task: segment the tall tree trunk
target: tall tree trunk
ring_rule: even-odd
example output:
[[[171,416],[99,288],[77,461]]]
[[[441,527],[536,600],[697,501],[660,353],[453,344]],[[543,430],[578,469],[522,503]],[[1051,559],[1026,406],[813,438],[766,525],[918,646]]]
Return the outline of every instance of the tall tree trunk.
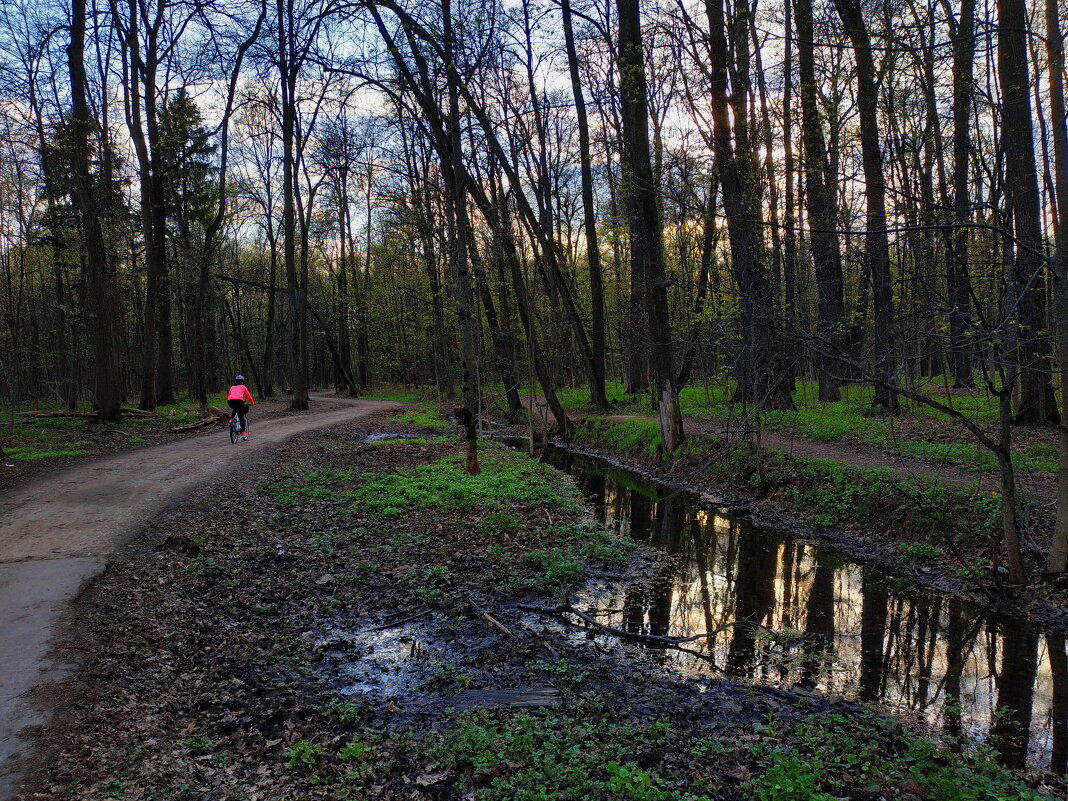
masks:
[[[283,255],[289,302],[290,381],[292,394],[291,409],[299,411],[307,410],[309,405],[305,347],[306,309],[304,305],[304,296],[297,271],[295,186],[297,169],[295,150],[297,67],[295,63],[293,0],[277,0],[278,52],[280,74],[283,152]]]
[[[590,283],[592,320],[591,335],[593,355],[593,374],[591,378],[591,401],[604,409],[608,404],[605,388],[605,348],[604,290],[594,202],[589,129],[585,101],[579,71],[579,63],[574,38],[570,0],[561,0],[565,43],[574,99],[579,136],[579,155],[588,271]]]
[[[898,409],[897,397],[894,393],[896,349],[885,194],[885,180],[877,115],[878,92],[872,46],[858,0],[834,0],[834,4],[852,44],[857,70],[857,97],[867,213],[866,218],[865,259],[873,291],[875,378],[874,404],[891,412]]]
[[[805,172],[805,191],[808,203],[809,237],[816,274],[819,341],[817,345],[819,373],[819,401],[834,402],[841,399],[840,388],[843,323],[845,315],[843,281],[840,242],[837,230],[837,179],[830,173],[821,118],[815,72],[813,17],[812,0],[796,0],[796,15],[803,145]]]
[[[777,304],[768,274],[758,169],[752,155],[747,107],[749,60],[747,6],[743,3],[736,7],[731,27],[732,35],[729,48],[723,0],[707,0],[705,8],[709,24],[708,44],[710,93],[716,170],[719,177],[730,242],[731,262],[739,288],[741,350],[737,363],[735,400],[750,401],[758,408],[786,409],[792,406],[791,381],[779,363]]]
[[[123,387],[119,337],[115,318],[118,295],[114,271],[104,238],[102,220],[103,210],[90,167],[91,159],[90,134],[94,126],[88,102],[88,88],[84,60],[87,11],[85,0],[72,0],[70,43],[67,49],[72,107],[68,130],[74,196],[85,238],[85,268],[88,308],[92,328],[94,401],[98,418],[103,421],[116,422],[120,419]],[[106,191],[110,186],[100,187]]]
[[[1058,434],[1057,509],[1054,535],[1046,561],[1046,570],[1051,573],[1064,573],[1068,567],[1068,275],[1066,271],[1068,267],[1068,121],[1066,117],[1064,82],[1064,38],[1061,30],[1059,0],[1046,0],[1047,44],[1054,165],[1057,217],[1055,250],[1053,268],[1054,326],[1059,378],[1063,405]]]
[[[478,474],[476,419],[478,412],[478,388],[475,382],[475,370],[478,356],[469,272],[468,233],[470,228],[467,205],[467,175],[463,160],[459,98],[459,77],[455,61],[456,55],[451,6],[451,0],[442,0],[443,37],[448,101],[447,131],[450,163],[443,165],[448,177],[447,183],[454,225],[451,269],[461,342],[461,382],[465,415],[465,464],[468,474]]]
[[[1001,123],[1002,133],[1001,141],[1006,157],[1006,187],[1012,209],[1016,248],[1013,276],[1017,297],[1020,364],[1020,383],[1015,422],[1020,425],[1039,425],[1058,422],[1057,409],[1049,370],[1045,318],[1043,279],[1041,212],[1034,151],[1033,122],[1029,91],[1030,83],[1026,42],[1029,28],[1025,0],[998,0],[998,68],[1002,97]]]
[[[645,307],[648,318],[650,373],[655,382],[655,397],[664,450],[672,453],[683,443],[684,435],[672,360],[669,310],[667,300],[662,225],[651,159],[648,126],[648,103],[639,6],[638,0],[618,0],[619,34],[619,64],[624,144],[627,207],[631,236],[632,269],[640,270],[646,278]]]
[[[975,0],[961,0],[960,16],[953,30],[954,45],[953,50],[953,199],[955,227],[950,237],[947,252],[951,368],[956,388],[974,387],[972,363],[967,334],[970,315],[969,268],[968,248],[969,234],[966,226],[970,217],[969,169],[971,100],[973,90],[975,9]]]

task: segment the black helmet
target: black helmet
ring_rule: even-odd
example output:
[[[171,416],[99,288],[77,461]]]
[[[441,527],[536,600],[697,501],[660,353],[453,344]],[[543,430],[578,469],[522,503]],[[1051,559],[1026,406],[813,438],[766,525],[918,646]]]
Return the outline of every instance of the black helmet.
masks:
[[[235,375],[234,380],[235,384],[240,384],[245,380],[243,376],[241,375]]]

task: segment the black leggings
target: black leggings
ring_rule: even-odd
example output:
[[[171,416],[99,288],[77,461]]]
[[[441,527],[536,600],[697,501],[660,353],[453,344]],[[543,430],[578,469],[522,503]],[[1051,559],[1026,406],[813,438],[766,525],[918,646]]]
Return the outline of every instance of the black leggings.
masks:
[[[237,399],[228,399],[228,405],[233,411],[237,413],[241,427],[242,432],[246,431],[246,415],[249,410],[249,405],[244,401]]]

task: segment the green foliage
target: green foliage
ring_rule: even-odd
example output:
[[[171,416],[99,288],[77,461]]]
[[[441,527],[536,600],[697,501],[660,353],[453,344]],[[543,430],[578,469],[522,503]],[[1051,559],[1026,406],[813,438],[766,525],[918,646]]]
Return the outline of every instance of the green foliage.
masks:
[[[583,571],[581,564],[558,548],[548,551],[536,550],[526,553],[522,558],[523,565],[540,572],[528,581],[528,585],[546,594],[562,596],[567,595],[581,583]]]
[[[910,564],[922,564],[932,562],[941,556],[941,550],[935,546],[925,543],[912,541],[896,543],[890,546],[889,552],[901,561]]]
[[[376,440],[370,444],[377,446],[402,445],[408,445],[427,446],[445,444],[452,442],[451,438],[444,436],[439,437],[410,437],[406,438],[402,437]]]
[[[982,578],[988,575],[992,568],[992,563],[990,559],[981,558],[973,560],[965,564],[959,565],[952,569],[957,578],[963,581],[969,581]]]
[[[341,698],[332,698],[318,710],[325,716],[342,724],[349,724],[358,722],[360,719],[360,710],[359,706],[349,700]]]
[[[589,672],[564,658],[553,661],[538,660],[527,663],[527,667],[533,670],[545,673],[560,679],[575,683],[580,683],[586,678]]]
[[[311,742],[306,739],[302,739],[283,749],[283,754],[287,759],[287,767],[292,770],[302,770],[308,772],[314,770],[322,753],[322,746]]]
[[[462,455],[451,455],[436,462],[372,478],[349,497],[362,509],[386,518],[396,517],[403,513],[421,509],[433,508],[445,511],[461,511],[476,508],[505,509],[511,504],[543,505],[547,503],[573,510],[580,505],[580,496],[573,484],[562,474],[519,454],[487,450],[481,457],[482,473],[469,476],[464,469]]]
[[[417,390],[413,390],[400,387],[388,386],[381,386],[375,388],[362,397],[375,400],[385,400],[416,403],[427,399]]]
[[[447,428],[451,427],[450,423],[442,418],[438,411],[437,404],[419,401],[413,409],[407,409],[391,416],[393,422],[421,428]]]
[[[338,755],[339,759],[345,762],[362,762],[368,755],[371,750],[369,746],[362,742],[357,738],[353,738],[344,746],[339,750]]]
[[[217,743],[213,740],[205,736],[191,736],[186,738],[182,741],[185,746],[195,753],[202,754],[210,753],[217,747]]]
[[[583,421],[576,429],[576,439],[594,441],[605,445],[614,451],[624,455],[643,455],[653,457],[658,456],[664,449],[659,424],[655,421],[639,419],[621,421],[595,418],[590,418]]]
[[[612,726],[608,721],[558,717],[550,713],[541,718],[524,712],[508,720],[500,719],[488,712],[476,711],[462,715],[453,728],[431,739],[426,753],[436,768],[460,773],[459,790],[468,791],[472,784],[468,776],[493,776],[490,785],[471,791],[468,797],[485,801],[586,801],[599,798],[624,799],[631,801],[704,801],[704,797],[673,788],[663,778],[634,764],[629,750],[643,745],[634,729]]]
[[[802,510],[812,513],[814,520],[821,525],[832,526],[851,520],[862,521],[868,519],[878,506],[880,500],[887,495],[890,484],[890,472],[888,468],[867,469],[853,471],[842,467],[839,463],[826,460],[794,459],[797,466],[794,482],[784,493],[784,497]]]
[[[1044,797],[1028,788],[997,762],[995,753],[986,748],[965,749],[940,747],[907,732],[901,732],[896,746],[891,746],[891,722],[871,715],[857,719],[830,713],[811,717],[797,727],[798,746],[767,751],[758,756],[759,770],[747,789],[754,801],[832,801],[846,794],[847,788],[869,786],[898,789],[907,781],[915,782],[929,801],[1037,801]]]
[[[222,569],[216,560],[208,556],[202,554],[195,557],[186,568],[184,572],[197,576],[202,576]]]

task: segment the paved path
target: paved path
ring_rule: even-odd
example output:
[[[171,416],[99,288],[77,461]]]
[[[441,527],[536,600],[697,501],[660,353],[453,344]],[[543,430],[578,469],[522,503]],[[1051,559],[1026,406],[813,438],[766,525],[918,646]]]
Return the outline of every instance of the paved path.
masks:
[[[79,594],[86,583],[103,571],[110,556],[164,509],[182,501],[194,489],[232,465],[305,431],[332,426],[401,405],[391,402],[353,400],[315,397],[311,413],[256,422],[253,416],[250,441],[232,446],[221,429],[186,439],[109,456],[37,478],[0,499],[0,801],[14,797],[22,755],[32,746],[32,733],[25,728],[46,723],[51,711],[29,697],[33,689],[69,674],[73,668],[50,657],[50,644],[64,610]]]

